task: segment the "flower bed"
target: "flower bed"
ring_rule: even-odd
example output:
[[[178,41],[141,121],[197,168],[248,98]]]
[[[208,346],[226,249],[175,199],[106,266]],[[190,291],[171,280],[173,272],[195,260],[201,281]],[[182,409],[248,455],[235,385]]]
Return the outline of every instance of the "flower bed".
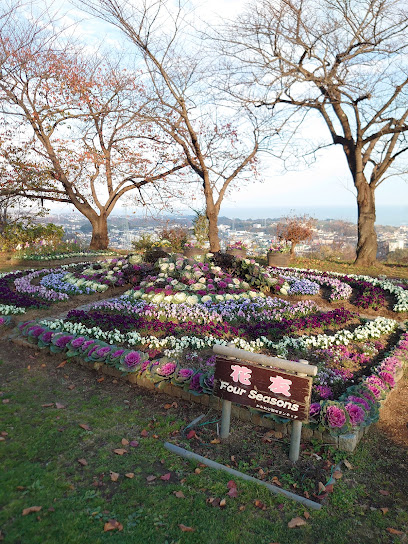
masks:
[[[29,342],[92,364],[102,364],[124,374],[131,374],[149,386],[165,387],[170,384],[192,395],[212,394],[214,358],[211,349],[216,344],[230,344],[248,351],[297,360],[306,359],[318,366],[318,372],[313,384],[310,429],[328,431],[335,437],[365,427],[377,418],[379,402],[393,386],[407,358],[408,336],[400,332],[396,321],[382,317],[372,320],[362,319],[355,313],[342,308],[322,311],[313,300],[289,301],[275,295],[317,293],[322,286],[330,288],[334,299],[352,294],[355,301],[374,300],[375,304],[383,305],[383,291],[372,283],[347,276],[339,278],[296,270],[265,269],[249,259],[237,259],[207,255],[203,263],[174,255],[157,261],[154,267],[140,263],[138,258],[109,259],[103,263],[77,265],[69,269],[65,268],[0,276],[0,295],[5,284],[14,297],[29,296],[32,305],[48,303],[55,297],[88,293],[95,286],[103,290],[112,285],[133,284],[133,288],[117,299],[95,303],[86,310],[76,309],[70,311],[65,319],[40,320],[21,325],[19,331]],[[10,299],[3,307],[3,313],[16,313],[23,306]],[[283,423],[276,415],[266,414],[262,417]],[[13,283],[21,292],[14,291],[9,287]],[[225,259],[225,268],[217,259]]]

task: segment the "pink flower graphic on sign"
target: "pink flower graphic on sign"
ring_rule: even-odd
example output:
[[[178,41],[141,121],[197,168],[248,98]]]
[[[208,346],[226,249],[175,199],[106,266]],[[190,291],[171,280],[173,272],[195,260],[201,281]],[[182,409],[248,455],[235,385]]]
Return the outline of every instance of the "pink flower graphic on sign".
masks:
[[[277,394],[282,394],[282,395],[290,397],[290,387],[292,383],[292,381],[281,377],[282,376],[278,376],[274,377],[270,377],[271,385],[267,388],[271,391]]]
[[[252,369],[244,366],[234,365],[232,365],[231,368],[233,371],[230,376],[231,376],[233,381],[238,382],[244,385],[251,385],[251,380],[250,382],[251,377]]]

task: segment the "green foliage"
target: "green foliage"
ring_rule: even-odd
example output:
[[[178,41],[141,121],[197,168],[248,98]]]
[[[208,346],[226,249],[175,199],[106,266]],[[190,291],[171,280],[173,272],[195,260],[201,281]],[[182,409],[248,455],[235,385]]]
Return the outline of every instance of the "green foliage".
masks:
[[[137,240],[133,240],[132,243],[132,248],[137,251],[143,252],[152,248],[154,244],[154,238],[151,234],[147,233],[143,233],[139,239]]]
[[[189,237],[187,229],[180,227],[165,227],[159,234],[159,240],[165,240],[170,242],[170,246],[174,252],[182,252],[185,244],[188,241]]]
[[[0,236],[0,249],[5,250],[14,250],[19,246],[33,249],[37,252],[44,247],[53,248],[61,242],[64,235],[63,227],[50,223],[46,225],[25,225],[22,223],[7,224]]]

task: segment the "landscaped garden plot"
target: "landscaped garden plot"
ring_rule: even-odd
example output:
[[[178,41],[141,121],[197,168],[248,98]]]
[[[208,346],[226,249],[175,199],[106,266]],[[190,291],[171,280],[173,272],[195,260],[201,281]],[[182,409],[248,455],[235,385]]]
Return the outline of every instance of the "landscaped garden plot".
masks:
[[[407,358],[408,339],[396,320],[380,317],[370,320],[361,317],[357,310],[371,308],[379,313],[390,297],[394,297],[393,316],[404,315],[407,299],[406,283],[369,278],[333,275],[289,269],[263,268],[252,260],[210,255],[202,262],[174,255],[151,264],[143,263],[139,257],[108,260],[102,263],[77,265],[56,269],[14,273],[1,277],[4,299],[14,303],[2,313],[15,313],[32,306],[40,309],[61,300],[70,300],[72,308],[64,318],[32,321],[20,324],[19,333],[38,346],[79,358],[99,367],[106,365],[160,388],[170,384],[194,396],[212,394],[215,357],[210,349],[216,344],[230,344],[246,350],[295,360],[306,359],[319,367],[313,384],[310,426],[339,436],[360,429],[378,418],[379,402],[394,385]],[[80,295],[85,298],[96,292],[102,292],[109,299],[75,309],[75,299]],[[123,295],[112,299],[109,295],[115,285],[130,287]],[[283,423],[278,412],[264,416]],[[335,309],[326,308],[334,300]],[[347,309],[341,307],[341,301],[345,301]]]

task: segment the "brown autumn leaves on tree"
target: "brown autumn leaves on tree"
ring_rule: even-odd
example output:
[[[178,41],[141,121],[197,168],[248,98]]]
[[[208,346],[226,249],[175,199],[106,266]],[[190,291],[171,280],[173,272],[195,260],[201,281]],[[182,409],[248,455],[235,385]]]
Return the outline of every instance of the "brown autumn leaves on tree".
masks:
[[[295,252],[295,248],[300,242],[307,241],[312,239],[315,227],[317,223],[316,219],[312,218],[306,214],[302,216],[287,216],[277,223],[276,232],[278,239],[287,242],[291,242],[290,254],[293,255]]]
[[[142,188],[162,180],[183,169],[186,163],[168,142],[162,140],[155,126],[147,122],[141,112],[149,100],[140,81],[136,74],[102,62],[92,62],[72,45],[61,46],[53,36],[43,32],[26,32],[11,22],[3,26],[0,41],[0,53],[3,60],[0,81],[0,106],[4,121],[1,137],[1,157],[7,166],[8,176],[2,176],[0,188],[3,192],[32,199],[49,200],[71,204],[90,221],[92,228],[91,249],[106,249],[109,243],[107,220],[119,199],[137,189],[139,200],[143,200]],[[29,41],[20,39],[25,34],[33,37]],[[167,190],[164,185],[160,197],[165,198]]]

